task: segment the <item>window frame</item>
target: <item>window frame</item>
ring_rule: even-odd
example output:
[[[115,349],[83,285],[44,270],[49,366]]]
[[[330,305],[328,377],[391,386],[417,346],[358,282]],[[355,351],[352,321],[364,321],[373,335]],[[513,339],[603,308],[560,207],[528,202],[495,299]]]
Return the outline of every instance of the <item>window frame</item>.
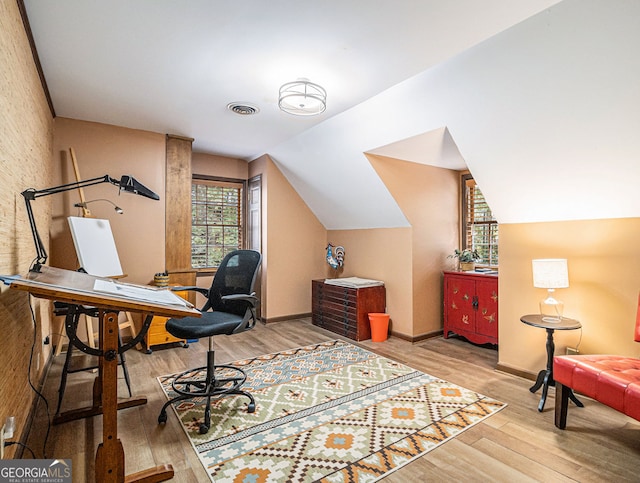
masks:
[[[192,176],[191,183],[192,193],[194,185],[202,185],[222,187],[231,187],[240,189],[240,197],[239,195],[240,208],[239,212],[240,218],[239,238],[240,237],[239,249],[245,249],[247,241],[247,202],[246,198],[247,194],[247,181],[242,179],[195,174]],[[191,267],[198,274],[214,274],[217,270],[218,266],[194,267],[193,262],[193,229],[194,225],[193,206],[193,193],[190,200],[191,206],[191,227],[192,229],[190,243],[190,263]]]
[[[489,260],[482,259],[482,262],[476,264],[479,266],[497,269],[499,265],[499,244],[497,241],[499,237],[499,224],[492,212],[480,188],[478,188],[487,207],[491,213],[491,220],[478,223],[472,223],[469,219],[468,189],[478,186],[471,173],[465,173],[461,175],[460,193],[461,207],[461,221],[460,228],[461,232],[460,236],[462,249],[478,249],[478,247],[473,245],[473,225],[489,225],[489,243],[488,247],[489,255]],[[492,226],[495,226],[495,231],[496,241],[495,245],[491,244],[491,238]],[[495,251],[497,256],[495,261],[491,256],[492,246],[495,246]]]

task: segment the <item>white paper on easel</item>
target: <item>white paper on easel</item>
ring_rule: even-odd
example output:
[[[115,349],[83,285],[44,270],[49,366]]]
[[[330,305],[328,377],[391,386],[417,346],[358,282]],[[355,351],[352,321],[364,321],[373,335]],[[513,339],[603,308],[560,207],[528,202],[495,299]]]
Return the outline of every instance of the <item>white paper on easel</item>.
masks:
[[[80,266],[90,275],[108,277],[124,275],[122,269],[109,221],[104,219],[77,217],[68,217],[70,227]]]

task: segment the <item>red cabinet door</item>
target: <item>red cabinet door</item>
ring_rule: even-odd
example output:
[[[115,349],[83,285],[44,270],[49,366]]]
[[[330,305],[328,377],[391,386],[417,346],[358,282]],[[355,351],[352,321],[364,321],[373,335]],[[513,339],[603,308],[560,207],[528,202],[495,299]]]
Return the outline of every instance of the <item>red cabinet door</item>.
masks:
[[[455,272],[444,272],[444,338],[448,338],[451,332],[463,337],[476,344],[498,344],[498,277],[475,273]]]
[[[498,338],[498,283],[497,279],[493,280],[484,280],[478,279],[476,282],[477,310],[476,315],[476,333]]]
[[[447,306],[445,310],[445,315],[448,319],[447,324],[450,330],[456,331],[456,329],[475,332],[475,313],[473,304],[475,292],[475,281],[465,278],[452,276],[447,278],[447,285],[445,289],[445,293],[447,298]]]

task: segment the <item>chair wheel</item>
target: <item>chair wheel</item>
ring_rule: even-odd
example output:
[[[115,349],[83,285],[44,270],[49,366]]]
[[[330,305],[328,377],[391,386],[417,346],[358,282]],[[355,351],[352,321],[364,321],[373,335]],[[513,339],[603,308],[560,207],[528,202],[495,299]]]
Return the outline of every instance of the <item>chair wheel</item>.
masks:
[[[150,348],[147,348],[146,350],[146,354],[152,354],[153,352],[154,351]]]
[[[248,404],[248,408],[247,409],[248,413],[254,413],[256,408],[256,407],[255,403],[252,402]]]
[[[158,417],[158,424],[162,424],[166,423],[167,419],[167,415],[166,412],[162,412]]]
[[[199,427],[199,432],[200,434],[204,434],[208,433],[209,429],[209,427],[203,423]]]

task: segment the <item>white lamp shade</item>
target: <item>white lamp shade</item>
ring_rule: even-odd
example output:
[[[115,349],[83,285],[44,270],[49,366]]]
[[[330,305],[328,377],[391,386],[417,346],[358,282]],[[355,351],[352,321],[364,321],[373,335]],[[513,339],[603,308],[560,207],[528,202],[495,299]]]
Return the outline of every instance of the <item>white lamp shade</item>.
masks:
[[[533,287],[550,289],[565,288],[569,287],[567,259],[536,259],[532,260],[533,276]]]

